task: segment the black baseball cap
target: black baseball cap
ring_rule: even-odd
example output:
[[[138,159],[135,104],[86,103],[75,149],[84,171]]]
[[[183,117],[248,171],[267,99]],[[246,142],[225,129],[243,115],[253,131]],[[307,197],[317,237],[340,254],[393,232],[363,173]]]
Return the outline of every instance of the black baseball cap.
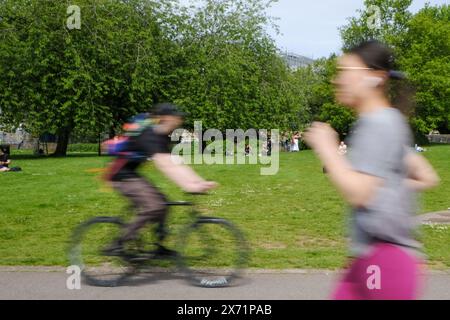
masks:
[[[157,116],[162,116],[166,115],[173,116],[185,117],[186,115],[184,112],[180,111],[178,107],[175,105],[171,103],[161,103],[155,105],[153,114]]]

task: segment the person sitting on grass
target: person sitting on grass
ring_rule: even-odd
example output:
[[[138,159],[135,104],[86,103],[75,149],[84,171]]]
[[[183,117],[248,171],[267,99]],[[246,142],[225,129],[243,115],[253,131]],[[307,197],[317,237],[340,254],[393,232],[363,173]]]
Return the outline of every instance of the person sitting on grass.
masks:
[[[347,146],[344,141],[341,141],[339,147],[339,151],[337,152],[341,155],[346,155],[347,153]]]
[[[245,155],[248,156],[252,154],[252,149],[250,145],[250,144],[247,143],[245,146]]]
[[[3,172],[10,171],[9,165],[11,164],[11,159],[10,161],[9,156],[1,147],[0,149],[0,172]]]

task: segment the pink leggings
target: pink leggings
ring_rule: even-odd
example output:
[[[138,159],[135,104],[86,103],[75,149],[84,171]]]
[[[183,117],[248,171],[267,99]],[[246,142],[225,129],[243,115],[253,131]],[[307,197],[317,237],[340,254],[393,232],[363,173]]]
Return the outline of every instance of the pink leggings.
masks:
[[[423,284],[423,275],[421,271],[421,261],[396,245],[385,243],[378,243],[373,246],[373,249],[369,256],[358,258],[351,262],[350,266],[341,280],[332,296],[333,300],[413,300],[418,298]]]

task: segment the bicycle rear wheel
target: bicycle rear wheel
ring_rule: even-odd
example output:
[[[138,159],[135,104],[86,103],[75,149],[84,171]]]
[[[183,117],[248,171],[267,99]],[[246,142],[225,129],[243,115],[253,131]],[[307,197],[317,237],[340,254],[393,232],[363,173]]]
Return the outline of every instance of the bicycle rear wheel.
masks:
[[[100,217],[87,221],[76,228],[72,236],[72,243],[69,253],[69,257],[71,265],[76,265],[80,267],[83,279],[87,284],[95,286],[108,287],[118,286],[133,271],[125,261],[123,256],[108,256],[104,254],[104,250],[118,238],[124,225],[121,219],[110,217]]]
[[[179,240],[178,248],[180,255],[179,266],[189,282],[194,285],[209,288],[226,287],[234,284],[241,275],[247,264],[248,258],[248,247],[244,237],[240,230],[231,223],[223,219],[209,218],[202,218],[181,232]]]

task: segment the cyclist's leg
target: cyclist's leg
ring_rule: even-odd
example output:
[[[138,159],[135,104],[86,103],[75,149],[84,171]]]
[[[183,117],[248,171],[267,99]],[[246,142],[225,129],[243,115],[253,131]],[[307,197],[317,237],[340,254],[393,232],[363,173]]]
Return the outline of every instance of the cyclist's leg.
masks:
[[[114,183],[114,187],[118,190],[131,201],[137,212],[137,217],[129,224],[121,238],[123,242],[131,240],[135,238],[139,230],[144,227],[148,223],[164,223],[166,219],[167,213],[166,198],[157,188],[152,185],[145,179],[141,177],[130,179]]]

